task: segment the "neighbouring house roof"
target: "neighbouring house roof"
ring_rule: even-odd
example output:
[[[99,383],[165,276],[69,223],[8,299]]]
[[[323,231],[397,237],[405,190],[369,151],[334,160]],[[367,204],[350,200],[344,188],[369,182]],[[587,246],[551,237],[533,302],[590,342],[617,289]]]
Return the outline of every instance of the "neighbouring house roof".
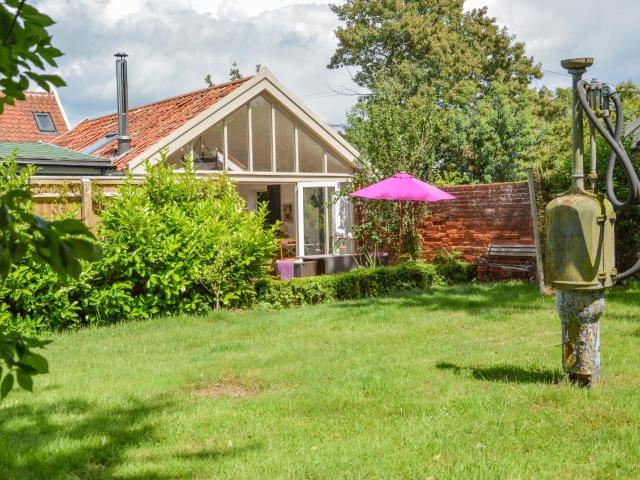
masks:
[[[68,132],[70,128],[63,109],[55,91],[53,92],[25,92],[25,100],[15,101],[15,105],[6,105],[3,112],[0,116],[0,142],[21,142],[50,141],[62,134]],[[53,126],[53,131],[41,131],[36,120],[36,114],[48,114]]]
[[[117,114],[112,114],[93,119],[84,120],[71,131],[55,139],[53,143],[60,146],[79,151],[90,150],[93,155],[104,158],[113,158],[115,168],[123,171],[131,160],[172,132],[244,84],[253,77],[247,77],[239,80],[206,88],[130,109],[128,113],[129,133],[131,137],[131,149],[116,159],[117,145],[116,135],[118,128]]]
[[[55,145],[41,142],[0,142],[0,158],[4,158],[16,154],[16,160],[21,164],[50,165],[85,166],[89,167],[110,168],[112,164],[110,160],[87,154],[81,153]]]

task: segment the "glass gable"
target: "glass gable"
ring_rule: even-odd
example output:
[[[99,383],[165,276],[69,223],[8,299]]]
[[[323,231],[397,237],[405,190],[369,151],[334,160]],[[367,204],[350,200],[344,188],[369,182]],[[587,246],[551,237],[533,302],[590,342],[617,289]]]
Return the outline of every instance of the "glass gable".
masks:
[[[322,173],[324,169],[324,152],[322,147],[316,142],[304,131],[302,129],[298,129],[298,144],[299,166],[300,172],[309,173]]]
[[[194,140],[193,145],[194,164],[196,169],[207,170],[224,170],[224,130],[223,123],[219,122]]]
[[[276,160],[276,170],[279,172],[295,172],[295,128],[294,123],[285,116],[280,110],[276,109],[275,114]]]
[[[254,99],[250,104],[251,111],[253,171],[272,171],[272,111],[271,104],[264,97],[260,96]]]
[[[229,115],[226,119],[227,128],[228,156],[229,160],[236,164],[244,170],[248,170],[249,140],[248,115],[247,106],[244,106]]]
[[[185,155],[193,153],[195,167],[199,170],[220,171],[227,169],[231,171],[250,171],[250,165],[255,172],[304,173],[323,173],[352,175],[353,169],[346,161],[342,159],[265,96],[259,95],[196,137],[169,156],[169,163],[177,165],[181,164]]]

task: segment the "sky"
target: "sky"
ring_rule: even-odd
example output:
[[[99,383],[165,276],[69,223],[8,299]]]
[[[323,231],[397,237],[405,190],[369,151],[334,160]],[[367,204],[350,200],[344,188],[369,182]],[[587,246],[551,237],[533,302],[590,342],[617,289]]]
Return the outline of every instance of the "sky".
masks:
[[[66,54],[59,62],[59,71],[68,86],[58,90],[71,124],[115,110],[115,51],[128,52],[129,104],[135,106],[204,87],[206,74],[211,74],[215,83],[226,82],[231,64],[236,61],[243,74],[252,74],[257,64],[266,65],[277,78],[323,119],[332,124],[344,124],[346,113],[355,101],[355,96],[339,94],[356,88],[347,69],[331,70],[326,68],[336,47],[335,30],[339,22],[326,3],[307,0],[36,0],[38,7],[58,22],[52,29],[54,45]],[[487,5],[489,13],[516,38],[526,43],[527,51],[546,70],[545,77],[534,86],[568,86],[571,79],[561,74],[560,59],[577,56],[593,56],[597,61],[588,74],[613,83],[630,79],[640,83],[640,31],[637,27],[637,12],[640,8],[635,0],[612,0],[606,3],[594,0],[466,0],[465,9]]]

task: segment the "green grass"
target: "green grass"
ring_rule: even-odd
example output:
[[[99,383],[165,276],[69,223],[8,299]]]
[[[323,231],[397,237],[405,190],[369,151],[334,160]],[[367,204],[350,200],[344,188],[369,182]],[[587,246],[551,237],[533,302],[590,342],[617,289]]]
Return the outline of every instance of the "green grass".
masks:
[[[14,392],[0,406],[0,479],[97,478],[149,479],[180,478],[603,478],[640,477],[640,287],[610,292],[602,328],[603,382],[589,392],[560,381],[560,326],[550,298],[540,298],[532,285],[484,285],[444,289],[435,292],[274,312],[217,313],[202,317],[164,318],[55,336],[47,351],[52,374],[36,379],[36,393]]]

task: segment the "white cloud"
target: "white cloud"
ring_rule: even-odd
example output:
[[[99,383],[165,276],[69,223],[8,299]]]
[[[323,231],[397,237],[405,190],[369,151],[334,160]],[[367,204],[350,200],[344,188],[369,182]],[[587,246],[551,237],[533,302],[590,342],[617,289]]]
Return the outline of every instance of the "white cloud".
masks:
[[[348,72],[326,69],[337,42],[333,33],[338,21],[326,4],[312,4],[279,6],[292,0],[272,0],[265,2],[246,2],[183,0],[168,2],[150,2],[143,0],[108,0],[100,3],[88,0],[44,0],[39,5],[58,22],[53,31],[55,45],[66,53],[60,63],[60,72],[69,86],[60,90],[61,97],[73,124],[85,118],[113,111],[115,107],[115,70],[113,52],[122,51],[129,53],[129,93],[132,106],[204,87],[204,76],[211,72],[215,83],[226,81],[231,63],[237,61],[243,74],[252,74],[257,64],[265,65],[291,90],[323,118],[331,123],[343,123],[346,110],[354,103],[354,97],[331,95],[331,90],[354,86]],[[326,96],[307,96],[325,91]]]
[[[638,4],[636,0],[619,0],[604,2],[595,0],[466,0],[467,9],[488,5],[488,13],[497,18],[498,23],[508,28],[509,33],[516,35],[518,40],[525,42],[528,54],[533,55],[546,71],[542,83],[552,86],[570,86],[570,78],[550,72],[563,72],[559,61],[565,58],[590,56],[595,58],[594,66],[588,72],[587,77],[597,77],[604,81],[615,83],[631,79],[640,83],[640,54],[638,48],[640,41],[640,31],[637,27]]]
[[[337,44],[333,33],[338,21],[326,4],[310,0],[41,0],[37,4],[59,23],[53,28],[54,44],[66,53],[60,64],[60,71],[69,85],[59,92],[72,122],[115,110],[115,71],[113,53],[123,50],[129,53],[130,105],[135,105],[203,87],[205,74],[212,73],[216,82],[226,81],[230,64],[236,60],[244,73],[252,73],[256,63],[267,65],[280,80],[322,117],[330,122],[341,123],[355,97],[331,95],[331,88],[354,87],[348,72],[325,69]],[[595,0],[467,0],[466,9],[488,5],[489,13],[527,45],[527,51],[548,71],[541,83],[553,86],[568,86],[568,77],[548,72],[561,72],[560,59],[574,56],[595,56],[597,62],[588,74],[610,82],[633,79],[640,83],[639,43],[640,33],[634,13],[638,8],[635,0],[618,0],[604,4]],[[329,91],[326,95],[306,96]]]

